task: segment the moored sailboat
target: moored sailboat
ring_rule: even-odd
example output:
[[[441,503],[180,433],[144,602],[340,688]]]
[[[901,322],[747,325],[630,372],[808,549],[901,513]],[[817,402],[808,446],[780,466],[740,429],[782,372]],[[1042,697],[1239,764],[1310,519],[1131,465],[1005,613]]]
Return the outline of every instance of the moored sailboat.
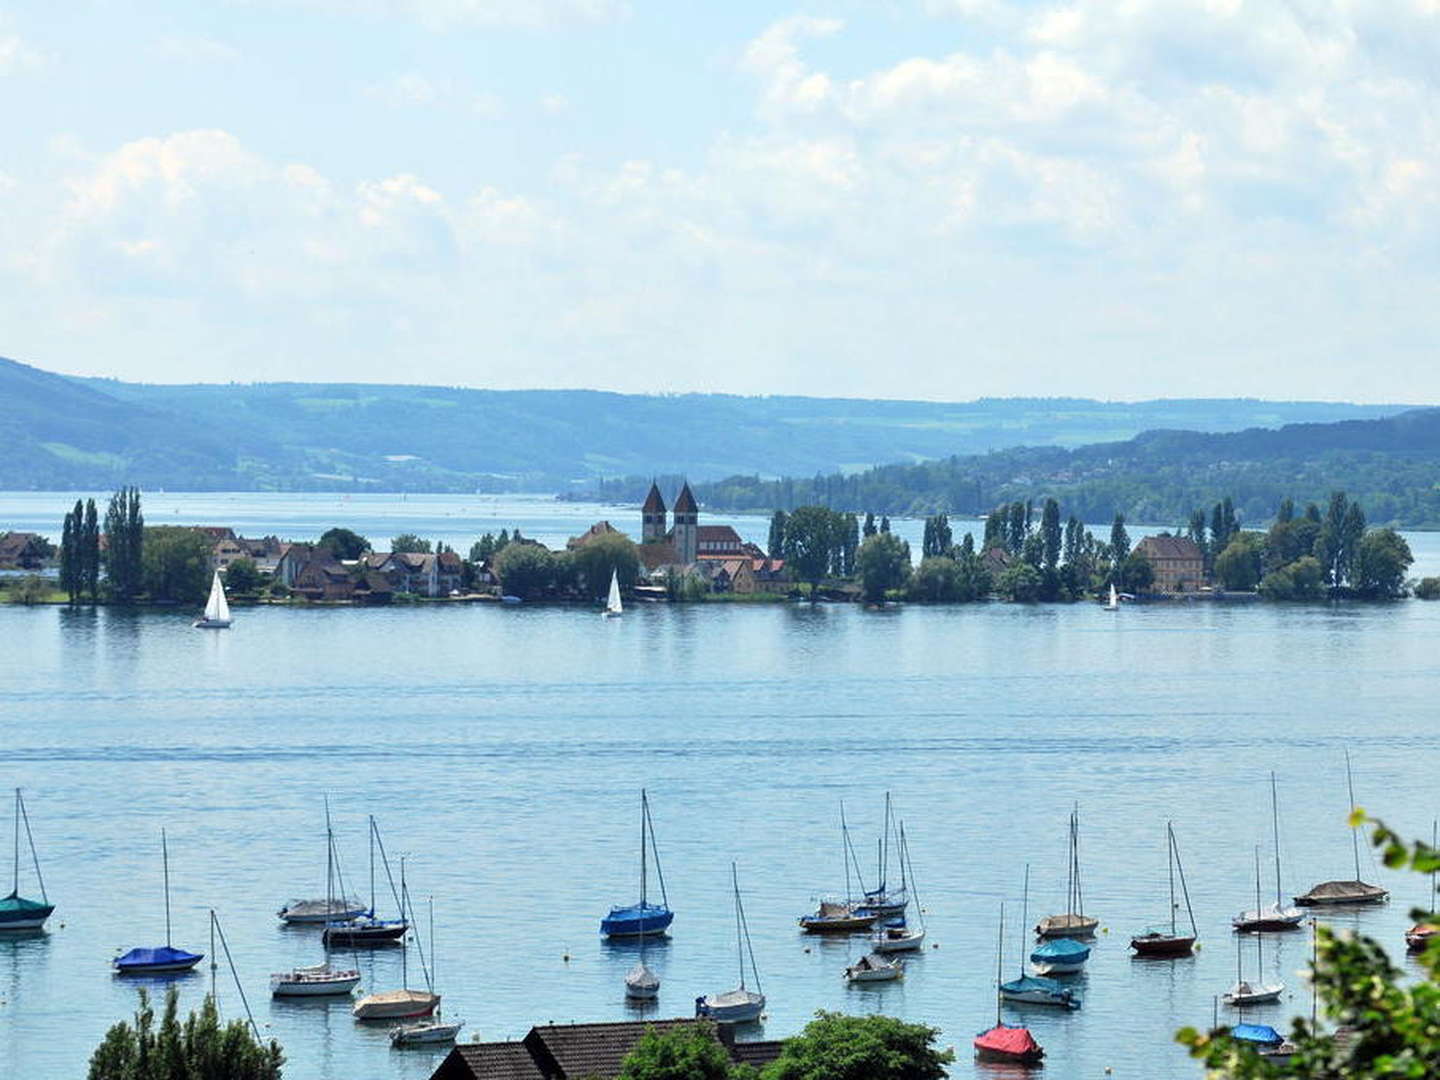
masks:
[[[351,918],[327,922],[322,935],[326,945],[348,947],[390,945],[402,938],[409,928],[402,910],[395,919],[380,918],[377,914],[376,896],[375,853],[378,846],[384,871],[398,909],[400,900],[391,872],[375,818],[372,814],[369,818],[369,855],[370,897],[368,911]]]
[[[1037,936],[1043,939],[1056,938],[1086,938],[1094,936],[1099,920],[1084,913],[1078,849],[1078,807],[1070,815],[1068,831],[1067,907],[1064,913],[1044,917],[1034,928]]]
[[[1232,926],[1240,932],[1297,930],[1304,916],[1298,908],[1283,904],[1280,862],[1280,851],[1278,827],[1278,801],[1275,772],[1270,773],[1272,800],[1272,835],[1274,847],[1275,887],[1275,903],[1262,907],[1257,883],[1257,907],[1253,910],[1243,912],[1232,919]]]
[[[112,961],[116,974],[125,975],[168,974],[190,971],[205,955],[173,947],[171,941],[171,926],[168,865],[168,846],[165,830],[162,828],[162,858],[165,902],[166,942],[164,946],[132,948]]]
[[[1000,922],[997,947],[996,996],[996,1017],[994,1026],[976,1035],[972,1042],[978,1061],[1036,1067],[1042,1063],[1045,1051],[1034,1039],[1029,1030],[1022,1026],[1013,1027],[1003,1024],[1001,1014],[1002,1007],[1004,906],[1002,901],[1000,912]]]
[[[49,903],[39,865],[32,833],[20,790],[18,786],[15,790],[14,852],[12,893],[0,899],[0,932],[11,931],[40,930],[53,911],[55,906]],[[20,835],[22,824],[26,835],[35,875],[41,894],[41,901],[20,896]]]
[[[1355,905],[1380,903],[1388,900],[1389,892],[1378,886],[1367,883],[1360,879],[1358,831],[1352,827],[1351,833],[1355,875],[1353,880],[1336,880],[1319,883],[1306,893],[1293,898],[1296,904],[1310,906]],[[1348,748],[1345,753],[1347,784],[1352,814],[1356,808],[1350,759]]]
[[[1253,984],[1243,978],[1242,940],[1236,937],[1237,951],[1236,983],[1223,995],[1223,999],[1229,1004],[1241,1007],[1278,1001],[1285,988],[1283,983],[1268,984],[1263,982],[1263,935],[1257,932],[1255,936],[1257,956],[1257,980]],[[1256,891],[1257,911],[1260,904],[1260,856],[1258,845],[1255,850]]]
[[[1407,951],[1411,953],[1423,952],[1435,936],[1440,933],[1440,917],[1434,912],[1437,877],[1436,872],[1432,870],[1429,876],[1428,900],[1421,911],[1429,909],[1430,915],[1411,926],[1404,934]],[[1440,847],[1440,828],[1432,820],[1432,852]]]
[[[369,994],[356,1002],[351,1013],[357,1020],[370,1021],[417,1018],[430,1016],[440,1004],[441,996],[435,991],[418,932],[413,934],[426,983],[426,990],[408,988],[408,947],[401,952],[402,970],[401,989]],[[401,909],[414,929],[413,912],[405,876],[405,858],[401,857]]]
[[[859,903],[859,910],[873,914],[878,918],[887,918],[903,915],[909,901],[902,862],[902,881],[898,890],[888,889],[888,860],[890,839],[893,831],[893,821],[891,795],[887,790],[885,794],[885,805],[882,835],[878,843],[879,857],[877,863],[878,879],[876,889],[866,891],[862,883],[862,897]]]
[[[322,934],[323,962],[318,965],[303,966],[271,975],[270,986],[273,997],[281,998],[349,995],[361,981],[359,969],[338,969],[331,966],[329,953],[332,942],[328,934]],[[333,896],[335,873],[335,845],[327,799],[326,811],[327,881],[327,905]]]
[[[904,915],[887,921],[877,927],[872,935],[871,944],[872,952],[887,953],[918,950],[923,944],[926,934],[924,915],[917,893],[913,893],[918,925],[912,927]],[[909,899],[914,889],[914,876],[903,821],[899,828],[899,856],[902,875],[902,890]]]
[[[842,801],[840,808],[840,818],[842,841],[842,853],[846,882],[845,899],[829,898],[821,900],[816,912],[801,916],[798,921],[800,926],[805,932],[827,934],[846,934],[870,929],[879,917],[879,913],[856,903],[851,896],[851,869],[853,855]],[[865,887],[861,881],[862,894]]]
[[[610,938],[639,937],[647,935],[663,935],[673,921],[674,913],[669,907],[648,801],[648,793],[642,788],[640,858],[641,862],[642,900],[636,905],[613,907],[601,921],[601,933]],[[650,852],[654,855],[657,879],[662,893],[662,902],[658,905],[649,903],[645,893],[647,877],[647,834]]]
[[[231,627],[232,621],[228,603],[219,571],[213,573],[211,589],[203,615],[192,624],[194,628],[211,629],[222,629]]]
[[[1023,928],[1028,919],[1028,894],[1029,864],[1025,868],[1025,880],[1022,904],[1020,969],[1018,978],[1000,983],[1000,994],[1003,999],[1013,1003],[1043,1005],[1074,1009],[1081,1007],[1081,1000],[1073,989],[1053,979],[1028,975],[1025,970],[1025,952]]]
[[[410,1023],[398,1025],[390,1031],[391,1046],[432,1045],[454,1042],[463,1026],[463,1021],[445,1021],[441,1016],[437,998],[434,1016]],[[436,977],[436,938],[434,928],[434,906],[432,897],[429,902],[429,915],[431,950],[430,972],[432,980]]]
[[[696,999],[696,1016],[706,1018],[718,1023],[744,1023],[759,1020],[767,1003],[761,987],[738,885],[738,874],[736,866],[732,861],[732,882],[736,919],[737,949],[739,964],[739,984],[735,989],[722,993],[703,996]],[[753,990],[747,987],[745,979],[745,963],[747,952],[755,985]]]
[[[636,1001],[652,1001],[657,998],[661,982],[659,976],[647,966],[645,953],[648,934],[642,933],[638,935],[640,953],[637,962],[625,976],[625,994],[627,998]],[[648,876],[645,860],[647,837],[648,814],[642,812],[640,841],[641,859],[640,908],[643,913],[648,907]],[[642,806],[644,803],[644,795],[642,791]]]
[[[1169,901],[1170,925],[1168,933],[1162,928],[1151,928],[1131,938],[1131,948],[1141,957],[1174,958],[1192,955],[1198,934],[1174,834],[1172,823],[1167,822],[1166,834],[1169,877]],[[1177,925],[1175,886],[1177,871],[1190,923],[1189,935],[1180,933]]]

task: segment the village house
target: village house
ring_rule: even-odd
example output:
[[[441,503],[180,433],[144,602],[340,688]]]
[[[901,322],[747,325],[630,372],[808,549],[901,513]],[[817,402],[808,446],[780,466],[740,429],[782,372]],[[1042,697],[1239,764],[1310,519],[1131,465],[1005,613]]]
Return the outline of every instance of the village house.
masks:
[[[619,1074],[625,1057],[647,1030],[662,1033],[696,1026],[701,1022],[693,1019],[659,1020],[536,1026],[521,1041],[485,1043],[457,1043],[432,1075],[430,1080],[614,1080]],[[706,1025],[736,1065],[745,1064],[757,1069],[777,1059],[783,1046],[779,1041],[737,1042],[732,1027]]]
[[[286,545],[276,561],[274,576],[282,584],[288,588],[293,588],[298,573],[316,554],[317,548],[312,544],[293,543]]]
[[[432,598],[449,595],[461,588],[463,573],[463,562],[455,552],[446,551],[439,554],[425,553],[367,553],[361,561],[367,570],[385,576],[395,591]]]
[[[0,534],[0,569],[9,570],[38,570],[42,568],[50,556],[53,548],[45,538],[34,532],[14,531]]]
[[[1146,557],[1154,571],[1152,590],[1156,592],[1181,593],[1197,591],[1205,582],[1204,555],[1197,544],[1189,538],[1166,535],[1144,537],[1136,546],[1135,551]]]
[[[599,537],[611,535],[618,536],[626,535],[615,528],[607,521],[600,521],[593,525],[583,533],[568,540],[566,547],[568,551],[574,551],[582,547],[590,541]]]
[[[759,546],[745,541],[730,525],[700,525],[697,504],[687,483],[683,485],[675,504],[672,527],[667,529],[667,508],[656,484],[652,485],[642,508],[642,540],[637,553],[646,573],[653,581],[669,572],[696,573],[705,579],[713,592],[749,593],[781,590],[789,583],[783,559],[771,559]]]

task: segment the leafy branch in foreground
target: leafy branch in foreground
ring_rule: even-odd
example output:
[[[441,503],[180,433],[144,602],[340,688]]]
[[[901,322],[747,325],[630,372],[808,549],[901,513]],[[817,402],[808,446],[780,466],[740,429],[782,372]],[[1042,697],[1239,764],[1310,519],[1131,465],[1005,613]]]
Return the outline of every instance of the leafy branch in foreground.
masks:
[[[213,997],[207,995],[198,1012],[192,1012],[182,1024],[178,1017],[178,992],[173,986],[167,991],[163,1015],[157,1030],[154,1010],[143,988],[133,1025],[123,1021],[112,1026],[90,1060],[87,1080],[280,1080],[284,1058],[279,1043],[260,1044],[243,1021],[235,1020],[223,1026]]]
[[[1189,1027],[1177,1032],[1177,1040],[1190,1048],[1191,1056],[1205,1063],[1208,1077],[1238,1080],[1279,1077],[1302,1077],[1318,1080],[1393,1080],[1440,1075],[1440,936],[1434,937],[1419,958],[1427,977],[1411,984],[1401,984],[1402,972],[1392,963],[1382,945],[1371,938],[1318,925],[1315,959],[1310,976],[1319,1010],[1336,1028],[1329,1033],[1305,1018],[1294,1019],[1289,1039],[1297,1049],[1286,1061],[1267,1060],[1223,1026],[1205,1034]],[[1351,827],[1371,826],[1371,840],[1388,867],[1430,873],[1440,869],[1440,851],[1426,842],[1407,843],[1383,823],[1357,808],[1350,817]],[[1412,915],[1418,921],[1430,920],[1434,913],[1418,908]]]

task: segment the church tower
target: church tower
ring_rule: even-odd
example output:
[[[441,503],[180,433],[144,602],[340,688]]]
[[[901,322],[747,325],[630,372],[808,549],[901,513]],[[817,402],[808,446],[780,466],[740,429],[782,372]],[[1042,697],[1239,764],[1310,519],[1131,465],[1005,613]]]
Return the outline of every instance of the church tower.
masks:
[[[666,535],[666,507],[657,485],[653,482],[642,508],[642,544],[663,543]]]
[[[698,553],[698,507],[687,481],[683,486],[674,506],[674,518],[673,543],[682,564],[689,564],[696,562]]]

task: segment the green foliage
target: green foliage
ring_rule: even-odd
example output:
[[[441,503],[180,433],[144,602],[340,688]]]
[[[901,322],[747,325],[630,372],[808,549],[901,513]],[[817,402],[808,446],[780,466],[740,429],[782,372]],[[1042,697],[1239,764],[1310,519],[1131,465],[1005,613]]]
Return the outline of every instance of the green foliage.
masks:
[[[496,570],[505,593],[526,599],[530,599],[540,595],[550,588],[554,580],[555,562],[552,553],[537,544],[507,544],[497,560]]]
[[[1250,591],[1256,588],[1262,576],[1263,534],[1251,532],[1242,532],[1236,534],[1216,557],[1214,569],[1215,576],[1224,589],[1232,591]]]
[[[224,578],[226,587],[230,592],[237,594],[250,594],[259,591],[262,579],[255,560],[245,557],[234,559],[225,570]]]
[[[1267,600],[1284,601],[1288,600],[1311,601],[1325,598],[1324,572],[1319,560],[1312,556],[1307,555],[1271,571],[1259,582],[1258,591]]]
[[[828,575],[836,561],[836,552],[842,549],[849,535],[849,527],[845,516],[822,506],[802,506],[789,515],[785,536],[785,555],[789,569],[798,580],[816,585]]]
[[[911,575],[907,588],[907,596],[912,600],[941,603],[978,601],[989,595],[992,587],[990,576],[982,561],[972,553],[966,554],[962,544],[955,557],[939,555],[923,559]]]
[[[573,566],[576,579],[587,595],[595,599],[607,595],[612,572],[618,575],[620,587],[625,590],[633,588],[638,576],[640,565],[636,545],[627,537],[616,532],[593,537],[567,556]]]
[[[766,549],[768,554],[772,558],[783,558],[787,521],[787,514],[782,510],[775,510],[771,518]]]
[[[1191,1056],[1203,1062],[1213,1080],[1258,1080],[1262,1078],[1307,1078],[1311,1080],[1395,1080],[1434,1077],[1440,1057],[1440,943],[1434,943],[1418,957],[1426,976],[1415,982],[1393,965],[1381,943],[1349,931],[1338,934],[1323,924],[1317,927],[1317,954],[1310,979],[1325,1018],[1349,1033],[1341,1040],[1301,1019],[1293,1020],[1290,1038],[1297,1052],[1283,1065],[1262,1060],[1253,1049],[1232,1039],[1226,1026],[1204,1033],[1188,1027],[1177,1033],[1177,1040],[1190,1047]],[[1440,868],[1440,853],[1424,842],[1407,844],[1385,825],[1356,810],[1352,815],[1351,826],[1373,825],[1371,838],[1388,867],[1430,874]],[[1417,920],[1431,915],[1423,910],[1411,914]]]
[[[360,559],[370,548],[369,540],[347,528],[333,527],[321,534],[316,546],[329,551],[338,560],[351,561]]]
[[[212,545],[204,534],[189,528],[174,526],[155,526],[144,529],[142,576],[143,589],[153,602],[185,604],[203,602],[208,594],[211,580],[210,559]]]
[[[909,544],[886,530],[861,542],[856,557],[856,566],[865,599],[872,602],[883,601],[887,592],[904,588],[912,567]]]
[[[178,991],[172,986],[167,992],[163,1015],[157,1028],[147,992],[142,988],[133,1026],[125,1021],[112,1026],[90,1059],[87,1080],[280,1080],[284,1058],[278,1043],[260,1044],[252,1035],[250,1028],[238,1019],[222,1026],[213,998],[207,995],[198,1012],[192,1012],[182,1024],[178,1017]]]
[[[999,576],[995,583],[995,589],[1003,599],[1011,602],[1030,603],[1040,601],[1045,583],[1041,572],[1026,562],[1017,562],[1006,568]]]
[[[105,554],[105,569],[110,590],[116,599],[126,603],[131,600],[143,589],[143,569],[145,530],[139,490],[133,487],[119,489],[111,498],[105,519],[105,531],[108,543]]]
[[[1406,541],[1390,527],[1366,532],[1355,546],[1349,565],[1349,580],[1356,594],[1366,599],[1395,599],[1404,595],[1405,575],[1414,559]]]
[[[391,552],[396,553],[409,553],[428,554],[432,552],[430,541],[422,539],[413,533],[406,533],[391,539]]]
[[[81,501],[77,500],[74,509],[66,514],[63,521],[59,573],[60,586],[67,593],[70,604],[77,604],[83,589],[82,552],[82,535],[84,527],[84,509]]]
[[[1132,551],[1125,559],[1119,576],[1122,589],[1133,592],[1143,592],[1148,590],[1154,582],[1153,566],[1145,555],[1138,551]]]
[[[1423,577],[1415,587],[1414,594],[1417,598],[1424,600],[1431,600],[1440,599],[1440,577]]]
[[[713,1025],[702,1023],[661,1032],[649,1027],[624,1059],[617,1080],[732,1080],[735,1074],[729,1055],[717,1038]]]
[[[821,1010],[800,1035],[787,1040],[780,1056],[762,1071],[763,1080],[943,1080],[954,1054],[935,1048],[938,1029],[877,1015],[851,1017]]]
[[[45,602],[50,597],[50,590],[44,579],[36,575],[27,575],[12,582],[7,589],[8,595],[11,602],[29,606]]]

